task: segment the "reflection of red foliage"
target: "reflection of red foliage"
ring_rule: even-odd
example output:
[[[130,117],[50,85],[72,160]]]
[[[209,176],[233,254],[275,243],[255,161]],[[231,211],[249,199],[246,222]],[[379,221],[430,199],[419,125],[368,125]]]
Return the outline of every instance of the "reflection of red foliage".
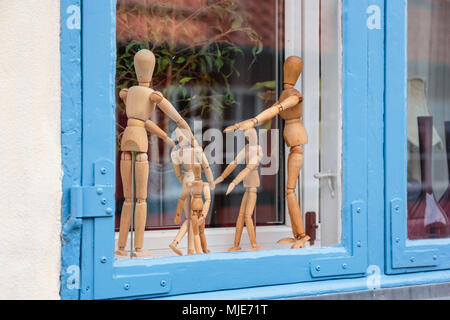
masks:
[[[228,17],[228,19],[220,20],[216,12],[210,9],[212,5],[218,3],[226,6],[227,3],[236,2],[239,8],[238,12],[243,17],[242,26],[254,29],[262,40],[265,47],[273,48],[276,42],[276,35],[274,28],[276,24],[276,6],[279,6],[278,10],[283,10],[283,6],[277,0],[237,0],[233,1],[227,0],[172,0],[168,1],[118,0],[117,21],[117,42],[128,42],[132,40],[149,40],[154,43],[161,43],[168,42],[178,45],[189,45],[210,39],[222,31],[210,26],[218,26],[224,31],[229,29],[235,17]],[[240,45],[252,45],[249,38],[237,32],[227,35],[228,39]],[[279,32],[279,38],[283,39],[284,35]],[[284,28],[279,28],[280,32]]]

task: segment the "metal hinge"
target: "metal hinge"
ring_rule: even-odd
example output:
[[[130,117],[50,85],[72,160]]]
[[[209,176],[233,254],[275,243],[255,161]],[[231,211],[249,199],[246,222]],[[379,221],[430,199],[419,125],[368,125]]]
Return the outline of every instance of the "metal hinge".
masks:
[[[115,199],[114,195],[115,189],[112,183],[114,174],[114,170],[112,162],[105,160],[100,160],[94,163],[94,186],[75,186],[71,188],[71,214],[76,218],[86,218],[111,217],[114,215]]]

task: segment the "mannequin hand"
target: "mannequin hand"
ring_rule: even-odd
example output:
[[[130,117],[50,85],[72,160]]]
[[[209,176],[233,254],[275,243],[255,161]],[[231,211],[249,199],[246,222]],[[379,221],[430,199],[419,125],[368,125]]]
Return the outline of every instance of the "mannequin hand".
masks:
[[[221,183],[222,181],[223,183],[223,179],[224,180],[222,176],[219,176],[214,182],[216,185]]]
[[[215,181],[213,181],[209,183],[209,186],[211,190],[214,190],[216,186],[216,185]]]
[[[256,123],[256,119],[252,118],[238,123],[234,125],[227,127],[224,131],[224,133],[237,130],[237,129],[242,130],[244,131],[255,127]]]
[[[226,195],[230,194],[235,187],[235,185],[232,181],[229,185],[229,186],[227,190]]]
[[[181,220],[181,219],[180,215],[176,215],[174,219],[174,223],[177,225],[180,224]]]
[[[173,147],[177,146],[176,145],[174,141],[170,138],[167,138],[166,143]]]

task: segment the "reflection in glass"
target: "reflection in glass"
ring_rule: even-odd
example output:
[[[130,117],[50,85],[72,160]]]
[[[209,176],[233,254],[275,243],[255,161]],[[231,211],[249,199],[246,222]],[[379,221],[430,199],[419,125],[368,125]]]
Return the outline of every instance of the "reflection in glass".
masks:
[[[445,134],[446,121],[450,120],[450,109],[448,105],[450,101],[450,92],[449,88],[450,78],[450,21],[448,17],[450,13],[450,2],[446,0],[408,0],[408,135],[408,237],[412,239],[442,238],[450,237],[448,193],[450,166],[447,161],[448,153],[444,146],[449,144],[450,135]]]
[[[280,1],[241,1],[174,0],[170,1],[117,0],[117,71],[116,75],[117,109],[117,142],[119,151],[121,138],[127,119],[124,105],[117,95],[120,90],[136,84],[133,63],[134,54],[142,48],[150,49],[156,55],[156,66],[151,88],[161,91],[191,126],[198,139],[209,137],[214,142],[215,136],[210,137],[211,129],[217,129],[219,133],[228,125],[258,113],[274,103],[277,89],[278,65],[283,59],[283,28],[280,22],[284,14]],[[151,135],[149,143],[148,159],[150,164],[148,190],[148,202],[146,230],[179,228],[173,223],[177,201],[183,188],[174,174],[170,158],[170,147]],[[258,226],[284,224],[283,193],[279,176],[275,173],[261,176],[260,195],[254,216]],[[207,216],[206,227],[234,227],[245,188],[240,184],[229,196],[225,197],[227,183],[218,186],[212,193],[211,207],[213,211]],[[244,145],[244,136],[235,138],[222,135],[224,155],[207,155],[216,178],[225,168],[226,164]],[[263,128],[269,130],[262,138],[268,141],[261,167],[271,167],[270,156],[279,157],[277,134],[273,138],[270,129],[278,129],[279,121],[272,121]],[[173,132],[175,125],[157,110],[151,120],[167,132]],[[116,225],[118,229],[123,197],[120,173],[117,167],[116,182],[117,216]],[[230,181],[245,167],[241,163],[238,170],[230,176]],[[207,154],[209,141],[204,141],[203,146]]]

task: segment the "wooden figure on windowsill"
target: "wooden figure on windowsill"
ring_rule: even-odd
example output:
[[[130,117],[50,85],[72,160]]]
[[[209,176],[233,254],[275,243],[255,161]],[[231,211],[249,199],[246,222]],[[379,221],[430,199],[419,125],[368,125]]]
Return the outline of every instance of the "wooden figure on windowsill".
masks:
[[[178,126],[184,129],[192,135],[191,131],[187,123],[167,99],[160,93],[150,88],[155,65],[155,56],[150,50],[141,50],[134,56],[134,63],[139,85],[120,91],[119,95],[126,105],[126,112],[128,119],[127,126],[122,137],[120,146],[121,154],[120,168],[125,199],[121,213],[120,226],[117,255],[125,256],[129,255],[125,248],[131,223],[133,207],[134,205],[134,253],[132,248],[132,256],[137,257],[150,256],[150,252],[143,249],[143,240],[147,214],[147,187],[149,168],[147,153],[148,149],[148,140],[147,131],[157,136],[170,145],[175,145],[165,132],[149,119],[157,106],[171,119],[176,122]],[[132,195],[135,188],[134,198]],[[136,197],[136,204],[133,202]]]
[[[208,253],[206,238],[204,233],[205,223],[205,219],[208,213],[211,200],[210,194],[210,190],[215,188],[213,175],[207,159],[203,151],[198,145],[195,139],[190,138],[186,132],[182,129],[177,128],[175,131],[176,138],[178,142],[178,147],[171,152],[172,162],[175,174],[183,187],[181,196],[178,203],[174,220],[175,225],[181,223],[181,213],[184,208],[185,216],[185,220],[175,238],[169,246],[177,255],[184,255],[178,247],[178,245],[186,234],[188,234],[188,254],[201,253]],[[202,168],[209,183],[202,182]],[[205,202],[203,204],[202,193],[205,198]],[[185,172],[182,174],[183,168]]]
[[[215,181],[216,184],[221,183],[236,167],[239,164],[245,159],[246,166],[230,184],[226,193],[228,195],[242,180],[246,190],[242,200],[236,224],[235,238],[233,247],[228,250],[230,252],[238,251],[242,249],[239,245],[244,225],[246,226],[252,249],[249,250],[257,250],[261,249],[257,246],[255,230],[252,218],[257,198],[257,189],[260,185],[260,179],[258,169],[262,156],[262,149],[260,145],[259,147],[257,134],[255,129],[252,128],[245,131],[245,136],[249,143],[240,151],[235,159],[228,165],[224,171]]]
[[[301,214],[300,207],[295,194],[295,188],[303,162],[303,145],[308,143],[307,133],[301,120],[302,114],[302,95],[294,87],[302,71],[303,63],[301,58],[294,56],[289,56],[284,63],[284,89],[278,101],[273,105],[255,117],[226,128],[224,132],[238,130],[247,130],[263,124],[274,117],[279,114],[285,121],[284,138],[286,145],[291,148],[288,158],[287,199],[288,209],[292,226],[293,238],[287,238],[279,240],[278,243],[293,243],[292,248],[301,248],[310,238],[305,232],[304,224]]]

